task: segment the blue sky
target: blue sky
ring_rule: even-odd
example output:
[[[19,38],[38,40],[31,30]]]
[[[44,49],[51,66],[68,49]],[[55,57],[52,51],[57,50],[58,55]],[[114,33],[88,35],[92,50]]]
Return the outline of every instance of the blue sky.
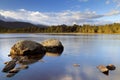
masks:
[[[78,24],[82,25],[83,24],[107,24],[116,22],[120,22],[120,0],[0,0],[0,19],[7,21],[15,21],[13,20],[29,22],[37,24],[55,25],[61,24],[65,24],[69,25]]]

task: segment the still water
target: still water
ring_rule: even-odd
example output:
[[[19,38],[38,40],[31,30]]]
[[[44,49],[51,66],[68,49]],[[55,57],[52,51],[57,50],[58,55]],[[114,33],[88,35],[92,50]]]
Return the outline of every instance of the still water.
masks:
[[[88,35],[84,34],[78,35],[59,35],[39,34],[0,34],[0,76],[0,80],[120,80],[120,35],[114,34],[115,35],[101,34],[96,34]],[[14,76],[9,78],[7,76],[6,78],[6,73],[2,72],[3,67],[5,66],[4,62],[8,61],[12,60],[11,59],[8,55],[12,46],[18,41],[21,40],[31,40],[39,42],[39,43],[43,41],[44,40],[48,39],[51,38],[59,39],[62,43],[64,47],[64,50],[61,55],[57,55],[53,54],[45,55],[39,62],[39,60],[34,62],[30,64],[28,69],[21,70],[21,71]],[[106,66],[106,65],[110,64],[114,64],[116,66],[116,70],[112,71],[110,71],[108,76],[105,75],[99,71],[96,67],[101,64]],[[75,64],[79,64],[80,66],[78,67],[72,66]]]

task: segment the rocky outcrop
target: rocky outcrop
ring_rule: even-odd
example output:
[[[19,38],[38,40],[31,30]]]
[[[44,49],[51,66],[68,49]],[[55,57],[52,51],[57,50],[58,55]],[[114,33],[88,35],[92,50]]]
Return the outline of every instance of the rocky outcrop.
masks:
[[[20,40],[22,41],[18,41],[16,44],[15,43],[11,49],[10,54],[11,55],[23,55],[36,54],[45,54],[45,48],[40,44],[36,42],[28,40]]]
[[[62,44],[59,40],[55,39],[46,39],[48,40],[44,40],[41,44],[46,48],[46,52],[51,52],[56,53],[57,52],[62,53],[62,52],[64,48]]]

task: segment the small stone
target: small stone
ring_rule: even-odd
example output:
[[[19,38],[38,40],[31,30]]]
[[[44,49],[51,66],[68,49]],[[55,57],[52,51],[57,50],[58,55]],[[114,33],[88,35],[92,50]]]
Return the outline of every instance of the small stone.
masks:
[[[80,67],[80,65],[78,64],[73,64],[74,67]]]
[[[8,64],[10,62],[4,62],[4,64]]]
[[[109,70],[105,67],[107,66],[101,65],[100,64],[97,68],[102,72],[105,72]]]
[[[45,63],[45,61],[43,60],[39,60],[39,62]]]
[[[30,67],[27,65],[22,65],[21,64],[20,69],[26,69]]]
[[[16,65],[16,61],[9,61],[8,64],[6,64],[2,71],[5,72],[7,72],[13,69]]]
[[[109,71],[107,67],[106,69],[106,66],[102,65],[100,65],[96,67],[100,70],[98,71],[100,71],[105,74],[108,75],[109,75]]]
[[[20,70],[16,68],[11,70],[10,69],[9,73],[18,73],[19,71]]]
[[[115,70],[116,69],[115,65],[111,64],[110,64],[106,66],[107,68],[107,69],[111,70]]]
[[[9,73],[5,76],[8,77],[12,77],[17,73]]]

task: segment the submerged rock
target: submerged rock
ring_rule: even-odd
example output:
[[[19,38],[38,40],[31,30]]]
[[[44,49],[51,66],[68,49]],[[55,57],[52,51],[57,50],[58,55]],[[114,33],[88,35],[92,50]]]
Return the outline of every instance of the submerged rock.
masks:
[[[4,64],[8,64],[10,62],[4,62]]]
[[[74,67],[80,67],[80,65],[78,64],[73,64]]]
[[[34,41],[26,40],[23,40],[19,41],[15,44],[12,46],[10,53],[10,55],[23,55],[36,54],[44,53],[45,55],[45,48],[40,44]]]
[[[30,67],[27,65],[22,65],[18,68],[22,69],[26,69]]]
[[[21,69],[15,68],[11,70],[10,69],[9,73],[18,73],[20,70]]]
[[[16,64],[16,61],[12,60],[13,61],[9,61],[3,69],[2,71],[5,72],[7,72],[14,68]]]
[[[5,76],[8,77],[12,77],[17,73],[9,73]]]
[[[115,70],[116,69],[115,65],[111,64],[110,64],[106,66],[109,70]]]

